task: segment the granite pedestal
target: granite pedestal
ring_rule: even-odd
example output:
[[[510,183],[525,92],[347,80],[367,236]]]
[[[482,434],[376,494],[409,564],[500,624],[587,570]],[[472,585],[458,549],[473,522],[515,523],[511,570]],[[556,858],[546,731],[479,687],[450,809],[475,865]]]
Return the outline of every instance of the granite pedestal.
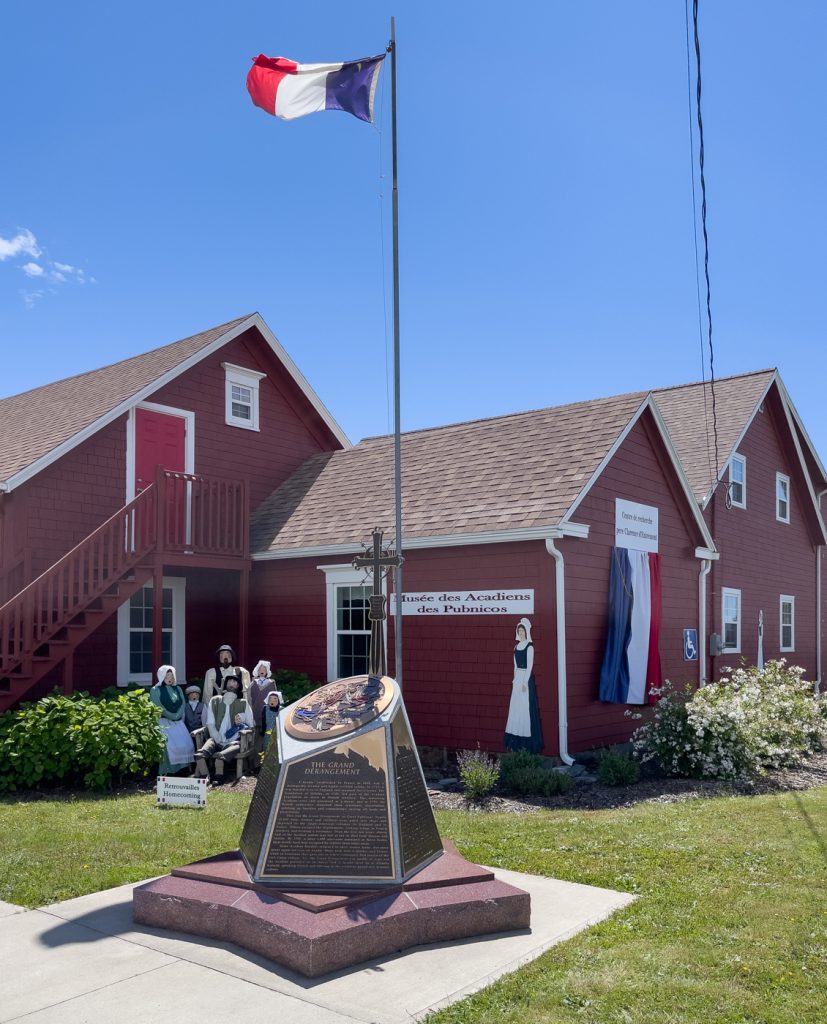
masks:
[[[172,874],[137,887],[133,892],[133,917],[138,923],[229,941],[310,978],[422,944],[529,928],[530,896],[524,891],[495,878],[494,873],[464,860],[449,841],[445,841],[443,855],[394,889],[334,892],[282,892],[253,882],[239,852],[233,851],[173,870]]]

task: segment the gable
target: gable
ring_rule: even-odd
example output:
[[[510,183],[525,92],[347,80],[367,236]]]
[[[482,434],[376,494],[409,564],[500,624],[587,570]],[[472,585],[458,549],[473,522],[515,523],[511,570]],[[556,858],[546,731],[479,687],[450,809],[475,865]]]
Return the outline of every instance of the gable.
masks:
[[[117,363],[0,400],[0,436],[4,437],[0,455],[0,490],[12,490],[193,366],[247,331],[254,329],[290,377],[298,395],[308,403],[338,445],[350,447],[348,439],[260,316],[256,313]]]

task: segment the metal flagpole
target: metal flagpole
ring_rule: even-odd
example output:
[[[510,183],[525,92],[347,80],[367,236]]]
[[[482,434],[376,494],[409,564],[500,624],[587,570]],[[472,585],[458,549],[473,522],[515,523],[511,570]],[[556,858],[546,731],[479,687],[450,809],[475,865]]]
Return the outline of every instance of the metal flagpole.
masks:
[[[394,570],[394,591],[396,598],[394,639],[395,675],[398,686],[402,684],[402,535],[401,443],[400,388],[400,337],[398,217],[397,156],[396,64],[395,18],[391,15],[390,24],[392,146],[392,210],[393,232],[393,298],[394,320],[394,461],[396,554],[400,559]]]

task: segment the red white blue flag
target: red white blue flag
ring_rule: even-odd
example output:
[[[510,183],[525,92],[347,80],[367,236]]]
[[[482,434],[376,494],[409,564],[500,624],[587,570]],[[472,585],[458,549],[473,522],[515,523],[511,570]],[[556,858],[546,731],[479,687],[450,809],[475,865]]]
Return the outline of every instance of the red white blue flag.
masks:
[[[283,57],[267,57],[262,54],[255,58],[247,77],[247,88],[254,104],[270,114],[283,119],[292,119],[323,110],[341,110],[367,122],[374,121],[374,101],[380,70],[385,54],[350,62],[323,64],[301,64]]]
[[[607,637],[600,677],[599,696],[601,701],[634,704],[654,703],[656,698],[650,691],[662,685],[659,647],[662,613],[660,557],[657,553],[614,547],[612,553],[609,592],[609,611]]]

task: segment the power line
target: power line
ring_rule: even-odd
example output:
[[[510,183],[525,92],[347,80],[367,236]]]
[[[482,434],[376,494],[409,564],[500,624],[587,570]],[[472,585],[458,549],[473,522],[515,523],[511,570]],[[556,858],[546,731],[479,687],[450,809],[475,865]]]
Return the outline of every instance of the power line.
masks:
[[[720,482],[720,472],[715,385],[713,334],[711,306],[711,291],[709,271],[709,244],[707,222],[707,204],[705,174],[705,153],[702,110],[702,90],[701,57],[698,18],[699,0],[693,0],[693,23],[696,66],[696,107],[698,131],[698,147],[701,194],[701,217],[704,246],[704,272],[706,291],[707,332],[709,353],[711,401],[715,459],[715,483],[713,492]]]
[[[707,407],[706,368],[703,333],[703,317],[701,307],[700,272],[698,245],[697,207],[694,144],[694,136],[692,122],[692,84],[689,15],[689,2],[687,0],[684,6],[685,14],[685,36],[686,52],[688,128],[692,197],[693,234],[696,288],[696,298],[698,322],[698,334],[701,370],[702,392],[704,408],[704,421],[706,436],[706,452],[710,482],[715,474],[712,468],[712,459],[710,447],[709,416]]]

